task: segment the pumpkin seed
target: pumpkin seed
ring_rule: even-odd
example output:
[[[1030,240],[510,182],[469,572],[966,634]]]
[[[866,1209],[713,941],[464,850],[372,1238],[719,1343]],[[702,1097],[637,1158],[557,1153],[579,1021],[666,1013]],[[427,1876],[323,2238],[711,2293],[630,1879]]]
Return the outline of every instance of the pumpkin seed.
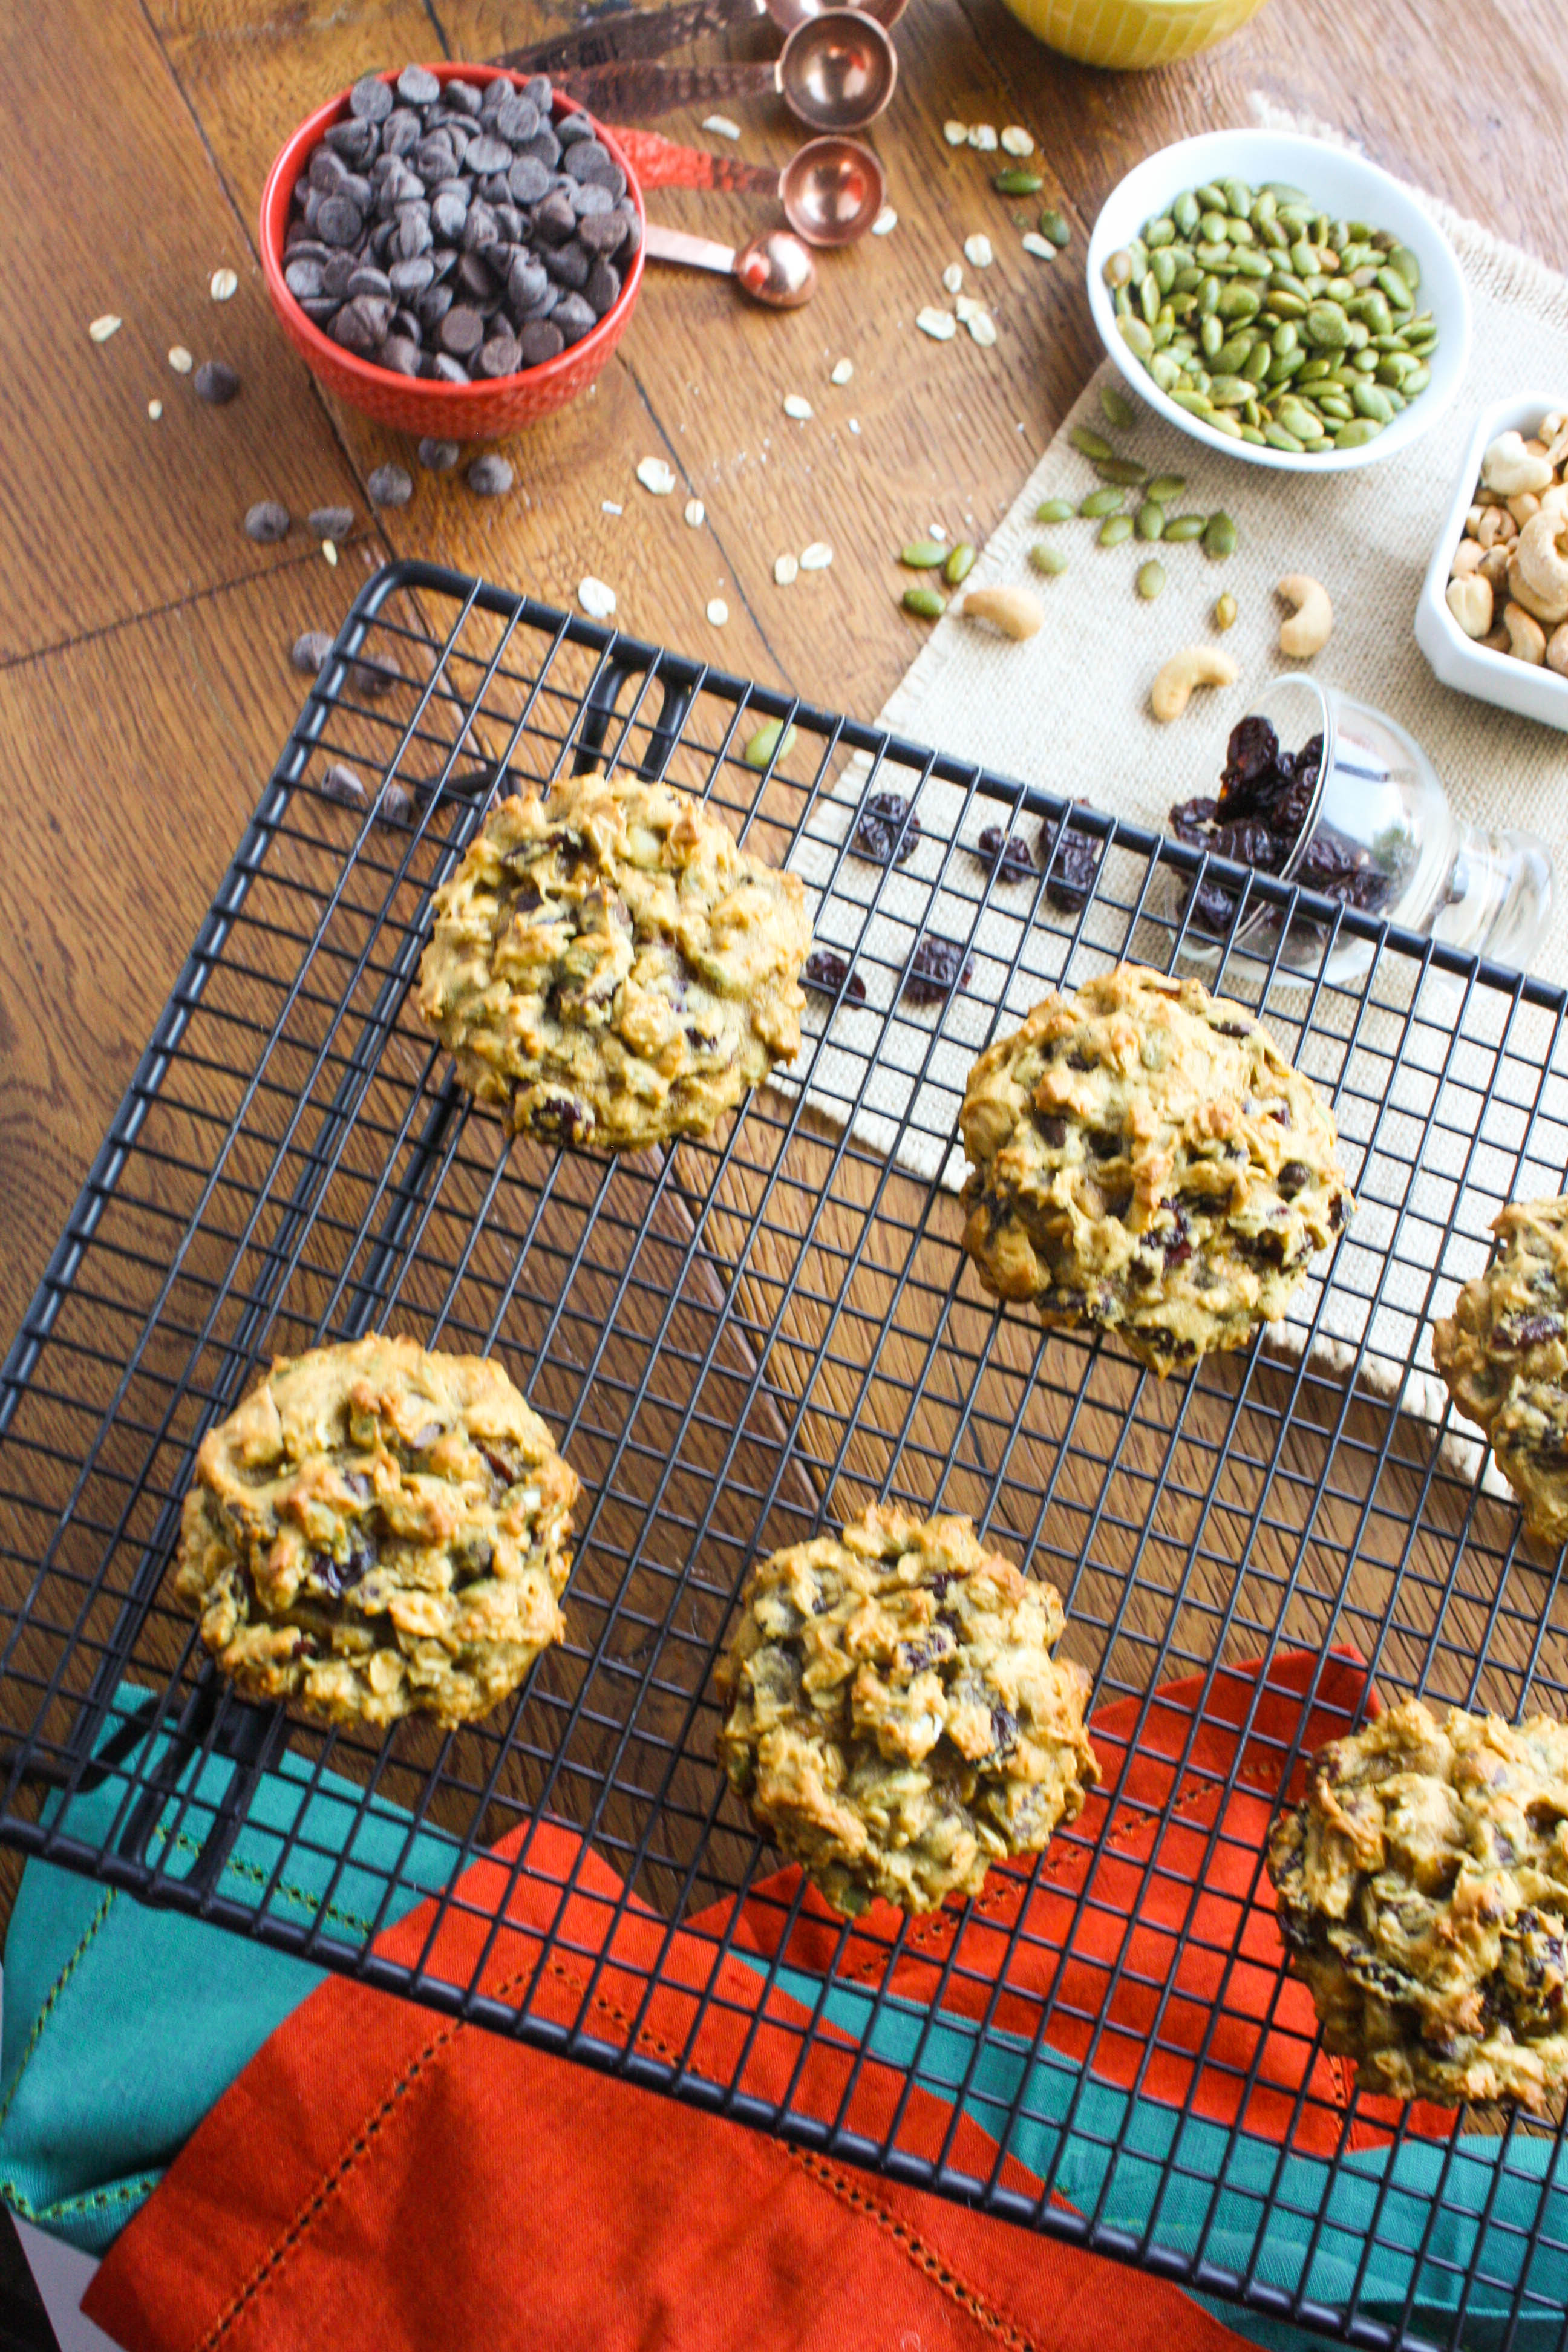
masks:
[[[1139,509],[1134,520],[1137,535],[1142,541],[1152,541],[1160,540],[1163,533],[1165,522],[1164,508],[1158,502],[1148,499]]]
[[[1222,510],[1217,510],[1208,518],[1202,538],[1204,553],[1212,561],[1226,559],[1235,552],[1237,541],[1237,526],[1232,519]]]
[[[1058,523],[1071,519],[1076,510],[1072,501],[1058,498],[1043,501],[1036,511],[1035,520],[1041,523]]]
[[[1109,423],[1117,429],[1127,430],[1134,427],[1136,417],[1132,405],[1118,387],[1109,383],[1101,387],[1100,397],[1102,410]]]
[[[914,569],[931,569],[942,565],[946,560],[949,551],[943,544],[931,538],[907,542],[900,551],[899,561],[903,567]]]
[[[1112,446],[1087,425],[1080,424],[1073,426],[1069,432],[1068,438],[1071,446],[1082,455],[1090,459],[1101,463],[1114,459],[1117,454]]]
[[[1119,457],[1097,461],[1095,469],[1104,481],[1124,488],[1140,487],[1147,478],[1147,468],[1139,460]]]
[[[1068,569],[1068,559],[1061,550],[1046,542],[1038,542],[1030,548],[1028,560],[1035,572],[1049,576],[1058,576]]]
[[[967,578],[977,559],[977,550],[972,542],[959,541],[950,551],[942,567],[942,576],[950,586],[959,586]]]
[[[1041,212],[1038,225],[1041,233],[1057,247],[1065,248],[1071,240],[1071,229],[1064,215],[1055,208],[1047,208]]]
[[[1131,253],[1124,247],[1111,252],[1105,264],[1103,273],[1106,283],[1114,289],[1128,286],[1133,275],[1133,264]]]
[[[1110,516],[1102,523],[1098,537],[1099,545],[1110,547],[1122,543],[1133,534],[1133,519],[1122,513]]]
[[[1217,599],[1214,608],[1213,618],[1215,627],[1222,633],[1229,630],[1234,625],[1237,617],[1237,604],[1234,595],[1226,592]]]
[[[1122,339],[1133,352],[1145,361],[1153,354],[1154,349],[1152,335],[1142,318],[1126,317],[1119,318],[1118,328]]]
[[[765,771],[775,760],[787,757],[796,740],[797,731],[794,724],[775,719],[765,721],[754,731],[746,743],[742,755],[745,764],[756,771]]]
[[[1207,526],[1207,518],[1200,514],[1188,513],[1167,519],[1163,535],[1164,542],[1187,542],[1201,539]]]
[[[1144,487],[1147,499],[1167,508],[1185,488],[1185,478],[1171,474],[1162,474],[1151,478]]]
[[[1124,504],[1123,493],[1115,487],[1106,487],[1088,494],[1079,504],[1076,513],[1082,518],[1095,520],[1112,515],[1121,509]]]
[[[1154,601],[1165,588],[1167,576],[1163,565],[1157,560],[1151,560],[1142,565],[1136,575],[1135,586],[1139,596],[1146,601]]]
[[[1364,416],[1359,416],[1341,425],[1334,436],[1335,448],[1351,449],[1365,446],[1379,436],[1385,427],[1379,420]]]
[[[1038,194],[1044,185],[1042,178],[1037,173],[1016,168],[1003,171],[994,175],[993,185],[997,193],[1009,197],[1025,197]]]
[[[904,591],[900,601],[904,609],[915,616],[931,620],[939,619],[946,610],[946,600],[934,587],[924,585],[912,585]]]

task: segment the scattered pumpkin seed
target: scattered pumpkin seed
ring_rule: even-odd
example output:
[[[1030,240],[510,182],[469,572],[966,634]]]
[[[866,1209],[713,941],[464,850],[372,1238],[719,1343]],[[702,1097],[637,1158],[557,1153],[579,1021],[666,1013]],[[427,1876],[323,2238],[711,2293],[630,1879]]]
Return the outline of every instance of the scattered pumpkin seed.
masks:
[[[742,756],[746,764],[758,772],[765,770],[776,760],[787,757],[795,743],[797,731],[794,724],[774,719],[763,722],[747,740]]]
[[[1109,423],[1116,429],[1130,430],[1136,422],[1135,413],[1131,403],[1117,386],[1108,383],[1101,387],[1100,397],[1101,408]]]
[[[706,608],[706,616],[710,624],[717,628],[727,625],[730,616],[728,604],[723,599],[716,597],[708,602]]]
[[[1202,514],[1185,513],[1167,520],[1163,536],[1164,541],[1179,543],[1201,540],[1207,526],[1207,518]]]
[[[980,124],[970,128],[967,135],[968,146],[979,152],[994,152],[999,143],[997,134],[994,127],[988,124]]]
[[[1234,553],[1237,541],[1237,526],[1232,519],[1222,510],[1217,510],[1208,518],[1202,538],[1204,553],[1212,561],[1221,560]]]
[[[170,348],[168,361],[171,367],[176,373],[188,374],[194,367],[193,354],[184,347],[177,344]]]
[[[870,232],[873,236],[881,236],[889,235],[897,226],[898,215],[892,205],[885,205],[879,213]]]
[[[837,386],[847,384],[852,378],[854,373],[853,362],[846,356],[838,360],[835,364],[830,374],[830,382]]]
[[[653,496],[661,497],[670,495],[676,487],[676,477],[668,463],[658,457],[648,457],[640,461],[636,469],[636,476],[640,485]]]
[[[984,348],[994,347],[997,340],[997,329],[992,315],[982,308],[977,307],[965,322],[972,340]]]
[[[976,268],[990,268],[994,259],[994,250],[989,237],[983,233],[974,233],[965,239],[963,249],[966,259]]]
[[[953,262],[948,265],[942,271],[942,282],[945,291],[956,295],[963,286],[963,271],[962,263]]]
[[[958,586],[969,575],[977,558],[977,550],[972,542],[960,541],[952,548],[942,567],[943,578],[950,586]]]
[[[968,139],[968,127],[954,119],[950,119],[943,123],[943,137],[950,146],[957,147],[966,145]]]
[[[114,314],[101,314],[90,322],[88,330],[90,340],[96,343],[104,343],[117,332],[122,324],[121,317]]]
[[[1146,499],[1135,515],[1135,527],[1138,537],[1146,541],[1159,541],[1163,535],[1165,520],[1164,508],[1159,502]]]
[[[942,341],[951,341],[957,331],[957,322],[952,314],[945,310],[928,306],[918,312],[915,323],[918,330],[931,339]]]
[[[1035,152],[1035,142],[1031,134],[1022,126],[1007,126],[1001,131],[999,143],[1004,152],[1016,157],[1027,157]]]
[[[1047,239],[1035,231],[1028,231],[1024,234],[1021,240],[1023,249],[1035,258],[1048,261],[1055,258],[1057,248]]]
[[[1077,511],[1079,517],[1095,520],[1113,515],[1121,509],[1124,504],[1123,494],[1118,488],[1107,486],[1089,493],[1079,504]]]
[[[1040,232],[1056,247],[1062,248],[1068,247],[1071,237],[1070,226],[1060,211],[1054,208],[1047,208],[1040,214],[1039,224]]]
[[[793,552],[785,551],[775,559],[773,566],[773,576],[776,585],[788,585],[795,581],[800,568],[798,560]]]
[[[1138,595],[1145,601],[1152,601],[1160,595],[1168,582],[1163,565],[1157,560],[1151,560],[1143,564],[1137,573],[1135,584]]]
[[[732,120],[721,114],[715,113],[704,119],[701,125],[703,130],[729,140],[738,142],[742,134],[740,125]]]
[[[912,585],[905,589],[900,601],[904,609],[915,616],[931,620],[939,619],[946,610],[946,600],[937,589],[929,585]]]
[[[801,395],[790,393],[784,397],[782,405],[785,415],[795,421],[803,422],[812,420],[814,411],[810,403]]]
[[[1223,633],[1229,630],[1234,625],[1237,616],[1237,604],[1234,595],[1226,592],[1217,599],[1214,608],[1213,618],[1215,627]]]
[[[1032,568],[1037,572],[1048,576],[1058,576],[1068,569],[1068,560],[1065,552],[1047,542],[1038,542],[1030,548],[1028,559]]]
[[[811,543],[802,551],[798,560],[801,571],[811,572],[825,570],[830,566],[833,561],[833,551],[828,543],[817,541]]]
[[[1138,460],[1116,457],[1096,461],[1096,470],[1102,479],[1124,488],[1140,487],[1147,478],[1147,468]]]
[[[585,575],[578,584],[578,601],[584,613],[596,619],[605,619],[613,615],[616,608],[616,591],[594,575]]]
[[[1145,487],[1147,498],[1165,507],[1169,506],[1185,488],[1185,478],[1172,474],[1163,474],[1151,478]]]
[[[1043,501],[1036,511],[1035,520],[1043,523],[1058,523],[1071,519],[1076,510],[1072,501],[1058,498]]]
[[[236,270],[226,267],[215,270],[210,280],[210,294],[213,300],[218,302],[226,302],[237,293],[239,282]]]
[[[907,542],[900,551],[899,562],[907,568],[921,570],[936,568],[945,562],[948,550],[933,537]]]
[[[1117,454],[1111,445],[1087,425],[1079,424],[1071,428],[1068,436],[1071,446],[1082,455],[1097,462],[1103,462],[1114,458]]]
[[[1102,522],[1098,537],[1098,543],[1103,547],[1110,547],[1121,544],[1132,535],[1134,526],[1132,518],[1123,513],[1110,516]]]
[[[694,496],[686,502],[684,509],[684,519],[688,525],[695,529],[701,527],[705,520],[705,509],[703,501]]]
[[[994,176],[993,185],[997,193],[1011,198],[1026,197],[1037,194],[1043,187],[1044,182],[1037,173],[1016,168],[1003,170]]]

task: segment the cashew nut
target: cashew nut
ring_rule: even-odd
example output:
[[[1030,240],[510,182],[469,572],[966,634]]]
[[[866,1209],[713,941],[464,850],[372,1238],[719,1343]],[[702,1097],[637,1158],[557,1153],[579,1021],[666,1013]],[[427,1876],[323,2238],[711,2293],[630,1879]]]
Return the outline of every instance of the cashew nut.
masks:
[[[1506,585],[1509,595],[1532,615],[1549,626],[1554,626],[1568,615],[1568,603],[1559,606],[1539,596],[1522,574],[1516,548],[1510,554],[1506,575]]]
[[[1168,658],[1158,673],[1152,687],[1151,700],[1154,718],[1163,724],[1175,720],[1184,712],[1194,688],[1200,686],[1226,686],[1235,683],[1238,674],[1237,663],[1226,654],[1211,646],[1192,646]]]
[[[1479,503],[1472,505],[1468,510],[1465,520],[1465,530],[1468,534],[1474,536],[1477,531],[1483,514],[1486,510]]]
[[[1289,657],[1306,660],[1315,656],[1327,644],[1332,626],[1332,606],[1328,593],[1321,583],[1305,574],[1287,575],[1278,583],[1276,593],[1297,609],[1280,626],[1279,641],[1280,649]]]
[[[1484,554],[1478,569],[1479,576],[1485,579],[1491,587],[1495,597],[1500,595],[1506,587],[1511,551],[1505,546],[1496,546]]]
[[[1508,633],[1510,652],[1516,658],[1533,665],[1541,665],[1544,659],[1546,638],[1540,623],[1515,602],[1510,601],[1504,606],[1503,624]]]
[[[1546,646],[1545,660],[1546,666],[1560,675],[1568,677],[1568,623],[1563,623],[1555,629]]]
[[[1568,457],[1568,421],[1558,412],[1542,421],[1542,438],[1547,444],[1546,452],[1548,460],[1555,468],[1560,467]]]
[[[1458,576],[1448,583],[1446,603],[1464,635],[1473,639],[1482,639],[1493,625],[1493,592],[1489,583],[1479,574]]]
[[[1561,520],[1568,518],[1568,484],[1556,484],[1542,495],[1540,501],[1539,511],[1554,517]]]
[[[1517,536],[1517,526],[1506,508],[1499,506],[1489,509],[1483,515],[1476,534],[1482,548],[1489,548],[1500,541],[1510,541]]]
[[[1484,649],[1504,654],[1510,651],[1510,641],[1508,630],[1500,625],[1488,633],[1484,637],[1478,641]]]
[[[1518,550],[1518,565],[1521,576],[1538,601],[1532,611],[1545,605],[1553,609],[1540,612],[1540,617],[1554,622],[1568,618],[1568,525],[1553,515],[1536,515],[1521,530]]]
[[[1017,641],[1029,638],[1044,625],[1045,609],[1026,590],[1017,587],[993,587],[969,591],[959,608],[963,617],[991,621],[1005,635]]]
[[[1507,500],[1508,509],[1517,525],[1521,529],[1540,510],[1541,499],[1534,492],[1526,491],[1516,494]]]
[[[1483,485],[1506,498],[1525,490],[1539,492],[1551,485],[1553,468],[1543,453],[1536,454],[1528,449],[1522,436],[1515,429],[1500,435],[1487,449],[1482,462],[1481,478]]]
[[[1450,573],[1451,578],[1462,577],[1478,571],[1485,559],[1485,551],[1477,541],[1468,538],[1461,541],[1455,552]]]

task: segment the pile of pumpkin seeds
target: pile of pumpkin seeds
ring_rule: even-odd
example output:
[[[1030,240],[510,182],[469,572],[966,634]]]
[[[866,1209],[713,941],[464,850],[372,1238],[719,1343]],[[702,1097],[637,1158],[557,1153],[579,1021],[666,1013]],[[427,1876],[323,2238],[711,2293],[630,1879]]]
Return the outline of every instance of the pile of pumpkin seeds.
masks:
[[[1296,186],[1273,182],[1258,190],[1230,179],[1185,191],[1104,265],[1122,337],[1160,388],[1185,410],[1230,437],[1297,454],[1357,447],[1372,441],[1429,383],[1437,332],[1430,310],[1417,310],[1421,269],[1415,256],[1389,233],[1360,221],[1332,220]]]

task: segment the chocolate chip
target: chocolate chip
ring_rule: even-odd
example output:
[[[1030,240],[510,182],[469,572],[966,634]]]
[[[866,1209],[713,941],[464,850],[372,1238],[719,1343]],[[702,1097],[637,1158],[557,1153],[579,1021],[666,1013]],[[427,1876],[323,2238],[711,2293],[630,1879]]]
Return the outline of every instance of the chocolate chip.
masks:
[[[353,529],[354,514],[351,507],[331,506],[311,510],[308,517],[308,528],[317,539],[340,541],[347,538]]]
[[[591,253],[606,257],[612,257],[625,240],[626,225],[622,215],[612,208],[602,213],[579,216],[576,232],[578,242]]]
[[[420,108],[437,103],[442,95],[442,87],[438,78],[426,68],[415,64],[409,64],[401,71],[396,83],[396,93],[409,108]]]
[[[234,401],[240,389],[240,380],[236,371],[227,362],[214,360],[204,362],[195,371],[193,383],[196,396],[208,405],[223,405]]]
[[[376,362],[379,366],[406,377],[417,377],[420,369],[421,352],[419,344],[410,336],[390,333],[376,352]]]
[[[514,478],[512,466],[497,453],[488,452],[478,457],[469,464],[466,478],[468,487],[476,495],[486,497],[502,495],[511,488]]]
[[[426,437],[420,440],[416,452],[419,463],[426,470],[437,475],[444,475],[455,470],[460,457],[460,446],[457,442]]]
[[[349,280],[347,290],[349,297],[371,296],[390,301],[395,290],[389,275],[370,263],[361,263],[355,268]]]
[[[546,249],[542,257],[545,271],[557,282],[578,292],[585,286],[592,264],[589,255],[577,239],[574,238],[558,247]]]
[[[482,92],[478,87],[458,79],[451,79],[443,84],[442,94],[443,104],[476,119],[480,113],[482,102]]]
[[[334,641],[331,635],[322,630],[304,632],[294,643],[289,656],[292,667],[302,674],[318,676],[331,654]]]
[[[563,295],[551,314],[552,320],[568,346],[576,342],[593,331],[597,322],[592,310],[583,296],[575,292],[569,292]]]
[[[406,302],[412,300],[432,284],[435,277],[435,263],[429,253],[395,260],[387,275],[387,289]]]
[[[453,384],[463,384],[470,381],[469,373],[461,362],[450,354],[443,352],[426,359],[422,364],[421,373],[435,380]]]
[[[518,145],[536,133],[540,126],[539,110],[523,93],[515,91],[503,99],[494,110],[492,121],[495,133],[511,146]]]
[[[289,262],[284,270],[285,284],[297,299],[320,297],[323,290],[323,271],[320,262],[310,258],[297,258]]]
[[[243,523],[246,535],[258,544],[271,544],[279,541],[287,536],[290,526],[289,509],[277,501],[264,500],[252,505],[247,513]]]
[[[351,114],[355,120],[374,124],[382,122],[393,110],[395,97],[391,85],[374,75],[365,75],[354,85],[350,93],[349,101]]]
[[[594,136],[594,124],[585,114],[578,113],[570,115],[555,125],[556,134],[563,150],[581,142],[592,140]]]
[[[389,463],[375,468],[368,478],[367,493],[373,506],[379,508],[399,508],[408,504],[413,493],[412,478],[402,467]]]
[[[488,132],[482,132],[470,142],[465,156],[465,168],[475,174],[483,175],[508,172],[514,160],[510,143]]]
[[[426,335],[433,335],[454,303],[455,297],[452,286],[437,283],[432,285],[416,299],[415,307],[416,313]]]
[[[356,266],[355,256],[345,253],[335,253],[330,255],[322,268],[322,293],[341,299],[346,297],[349,284]]]
[[[520,335],[520,350],[524,365],[532,367],[558,356],[565,347],[565,339],[558,328],[549,320],[540,318],[524,325]]]
[[[614,306],[621,292],[621,280],[617,272],[608,261],[601,257],[594,262],[584,289],[584,297],[596,318],[604,318]]]
[[[491,305],[497,299],[499,289],[497,278],[485,257],[476,251],[466,251],[458,262],[455,277],[459,294],[466,296],[482,310]]]
[[[375,121],[356,119],[342,121],[328,127],[322,136],[326,145],[353,167],[361,168],[376,155],[379,143],[379,132]]]
[[[407,107],[394,110],[380,127],[380,158],[404,158],[415,149],[423,134],[423,124],[417,112]]]
[[[323,199],[317,210],[314,224],[318,235],[324,243],[332,247],[342,249],[355,247],[361,238],[364,226],[363,216],[358,205],[347,194],[336,194]]]
[[[348,806],[363,808],[368,805],[368,796],[363,782],[356,772],[343,761],[331,763],[321,780],[320,789],[326,797]]]
[[[475,366],[475,374],[487,379],[500,379],[516,373],[521,364],[521,350],[518,339],[503,331],[493,333],[481,347]]]
[[[390,824],[405,825],[410,822],[413,813],[413,798],[406,787],[399,782],[394,781],[386,786],[382,795],[377,813],[379,819]]]
[[[507,282],[507,299],[516,317],[532,309],[545,293],[550,282],[543,265],[528,253],[519,250],[511,256]]]
[[[484,340],[484,320],[479,310],[468,303],[455,304],[439,324],[437,337],[443,351],[452,357],[465,359],[479,350]]]

